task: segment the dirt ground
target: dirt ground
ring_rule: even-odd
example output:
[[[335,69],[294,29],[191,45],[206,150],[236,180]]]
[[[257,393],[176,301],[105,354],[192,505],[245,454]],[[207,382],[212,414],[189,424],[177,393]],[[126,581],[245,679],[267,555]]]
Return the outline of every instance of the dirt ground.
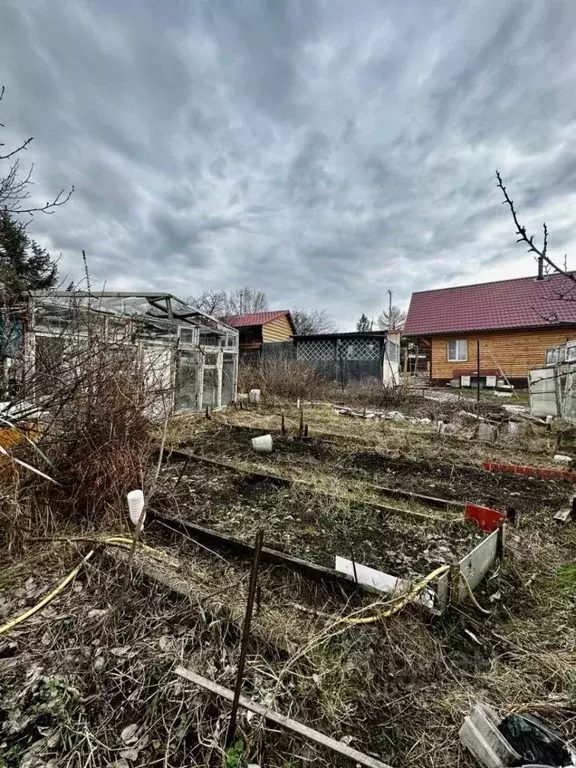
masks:
[[[150,504],[153,512],[188,519],[253,543],[257,530],[264,530],[265,544],[322,565],[333,566],[335,553],[413,580],[466,553],[485,535],[461,521],[459,508],[431,506],[387,493],[383,487],[407,490],[464,503],[468,501],[518,511],[518,524],[508,530],[506,554],[475,593],[484,614],[467,601],[440,618],[413,604],[385,619],[386,598],[313,582],[285,567],[262,566],[243,693],[398,768],[473,767],[475,761],[459,746],[458,733],[463,718],[478,700],[491,705],[501,714],[532,712],[549,719],[567,740],[576,741],[576,523],[559,526],[550,518],[573,494],[573,484],[481,470],[482,459],[552,467],[555,437],[541,428],[525,428],[515,441],[503,436],[489,444],[452,435],[440,440],[432,424],[341,417],[328,406],[304,406],[310,440],[298,439],[299,412],[294,405],[278,404],[173,420],[167,446],[238,465],[245,473],[168,453]],[[0,570],[0,625],[38,602],[95,546],[96,553],[71,584],[42,611],[0,637],[0,768],[65,768],[206,766],[279,768],[351,766],[347,760],[243,713],[234,750],[223,749],[229,705],[174,675],[179,663],[225,686],[234,687],[250,562],[231,551],[213,549],[155,522],[145,526],[144,540],[150,551],[139,546],[131,574],[126,568],[127,552],[105,544],[71,540],[79,531],[63,531],[64,541],[31,542],[25,555],[8,553]],[[420,418],[455,420],[462,405],[419,402],[393,406]],[[273,430],[275,448],[270,456],[253,453],[250,438]],[[275,473],[286,481],[251,477],[250,471]],[[501,412],[491,404],[485,418],[501,418]],[[289,435],[279,434],[282,410]],[[366,624],[352,623],[355,617],[371,618]]]

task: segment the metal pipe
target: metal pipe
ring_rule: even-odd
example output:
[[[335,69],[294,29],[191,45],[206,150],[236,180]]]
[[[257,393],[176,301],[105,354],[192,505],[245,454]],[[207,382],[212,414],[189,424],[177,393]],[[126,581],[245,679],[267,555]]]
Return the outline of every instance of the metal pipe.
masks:
[[[480,340],[477,340],[477,378],[477,403],[479,406],[480,400]]]

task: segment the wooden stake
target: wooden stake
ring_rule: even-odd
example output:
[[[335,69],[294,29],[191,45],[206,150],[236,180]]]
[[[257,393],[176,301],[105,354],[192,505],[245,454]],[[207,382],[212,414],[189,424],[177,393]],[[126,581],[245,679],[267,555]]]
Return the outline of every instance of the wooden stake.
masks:
[[[281,432],[282,436],[285,436],[286,434],[285,415],[283,412],[281,415]]]
[[[309,427],[308,423],[306,423],[304,429],[304,437],[307,438],[309,437]]]
[[[391,766],[350,747],[344,741],[339,741],[275,711],[267,708],[245,697],[240,696],[239,705],[246,709],[262,716],[271,721],[343,756],[358,764],[367,768],[391,768]],[[229,701],[233,701],[234,693],[230,690],[179,665],[175,670],[176,674],[213,693]]]
[[[255,544],[246,608],[238,669],[230,719],[226,736],[225,745],[226,749],[230,748],[235,737],[237,714],[239,705],[248,645],[257,585],[258,573],[263,542],[263,529],[257,533]]]
[[[300,409],[300,418],[299,433],[299,437],[302,437],[304,433],[304,410],[302,406]]]

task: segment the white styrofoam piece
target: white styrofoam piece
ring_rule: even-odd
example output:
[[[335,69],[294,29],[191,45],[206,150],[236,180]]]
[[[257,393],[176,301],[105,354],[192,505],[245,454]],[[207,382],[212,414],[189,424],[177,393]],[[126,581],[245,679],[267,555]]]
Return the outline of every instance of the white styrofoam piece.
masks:
[[[260,389],[251,389],[249,392],[249,402],[255,404],[256,404],[260,403],[261,391]]]
[[[335,558],[335,570],[355,578],[354,567],[356,572],[356,577],[359,583],[373,588],[383,592],[403,594],[409,589],[412,584],[408,581],[358,563],[354,563],[350,560],[337,555]],[[429,608],[434,608],[434,592],[430,589],[426,589],[418,596],[418,602]]]
[[[570,464],[573,460],[572,456],[561,454],[555,454],[553,458],[554,462],[559,463]]]

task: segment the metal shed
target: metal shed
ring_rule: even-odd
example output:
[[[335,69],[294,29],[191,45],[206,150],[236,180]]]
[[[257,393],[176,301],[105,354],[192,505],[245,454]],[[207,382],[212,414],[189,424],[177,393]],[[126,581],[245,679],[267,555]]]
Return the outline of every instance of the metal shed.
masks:
[[[76,345],[94,330],[114,348],[129,344],[137,347],[139,358],[146,362],[146,369],[170,396],[170,408],[173,412],[198,411],[206,406],[215,407],[226,405],[236,399],[238,363],[238,331],[224,323],[168,293],[106,292],[99,293],[57,291],[33,293],[22,315],[22,328],[24,371],[31,371],[35,391],[26,393],[29,398],[38,399],[44,395],[43,386],[49,387],[50,378],[37,375],[52,365],[57,374],[59,357],[72,335]]]

